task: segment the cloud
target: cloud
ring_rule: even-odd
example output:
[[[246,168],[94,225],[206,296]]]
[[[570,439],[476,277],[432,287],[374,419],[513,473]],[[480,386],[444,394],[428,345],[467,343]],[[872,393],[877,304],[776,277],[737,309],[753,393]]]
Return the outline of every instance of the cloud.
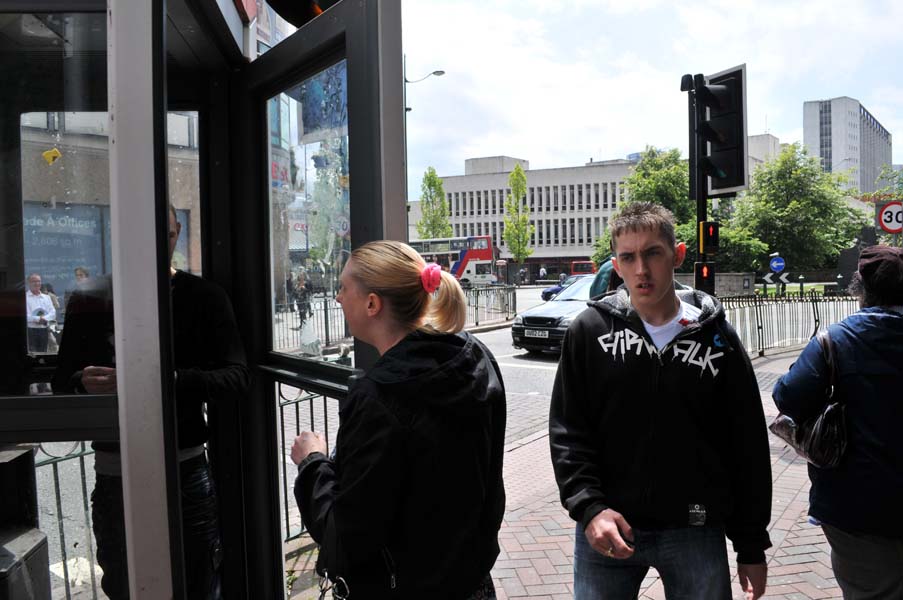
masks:
[[[877,82],[900,69],[894,63],[902,49],[895,30],[903,18],[903,6],[887,1],[854,4],[832,0],[816,3],[804,1],[703,0],[679,6],[658,1],[582,0],[565,4],[532,0],[500,0],[496,2],[409,0],[404,3],[404,43],[409,78],[417,78],[435,69],[444,69],[447,75],[408,85],[408,143],[412,196],[426,167],[433,164],[442,175],[462,174],[465,158],[504,154],[529,159],[532,169],[579,165],[590,159],[619,158],[650,145],[679,148],[687,152],[687,103],[679,88],[682,73],[711,73],[741,63],[747,63],[749,132],[754,135],[768,129],[784,142],[802,141],[802,101],[844,95],[858,97],[889,129],[892,122],[901,132],[899,88],[884,85],[886,101],[869,92]]]

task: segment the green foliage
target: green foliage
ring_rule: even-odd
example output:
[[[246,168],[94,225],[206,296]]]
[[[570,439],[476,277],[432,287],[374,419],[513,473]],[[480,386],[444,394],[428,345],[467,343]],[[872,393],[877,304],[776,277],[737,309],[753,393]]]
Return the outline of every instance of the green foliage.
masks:
[[[663,151],[647,146],[639,161],[625,181],[628,194],[628,202],[656,202],[668,208],[674,215],[676,223],[684,223],[695,220],[696,203],[689,199],[689,177],[688,162],[681,159],[679,150],[675,148]]]
[[[529,247],[535,228],[529,221],[530,215],[529,209],[526,205],[526,175],[518,163],[509,176],[508,182],[511,192],[506,199],[505,203],[504,230],[503,238],[516,264],[520,265],[533,253],[533,249]]]
[[[438,176],[434,167],[429,166],[424,174],[421,185],[421,208],[422,214],[421,219],[416,225],[420,239],[443,238],[452,237],[453,230],[449,220],[449,210],[444,191],[442,181]]]
[[[767,249],[759,255],[759,269],[767,270],[768,253],[778,251],[792,270],[815,269],[834,265],[841,249],[851,246],[854,239],[868,220],[865,215],[848,204],[842,187],[843,177],[822,171],[817,159],[810,157],[802,146],[797,143],[788,147],[774,160],[764,165],[755,172],[750,190],[746,197],[736,202],[736,213],[732,223],[766,244]]]
[[[607,227],[602,233],[602,235],[596,238],[594,242],[594,251],[591,259],[597,266],[603,263],[611,254],[611,247],[610,243],[611,239],[610,232]]]
[[[880,206],[892,201],[898,201],[903,200],[903,170],[895,171],[891,169],[888,165],[884,165],[878,178],[878,182],[884,183],[884,186],[872,193],[862,195],[861,200],[876,205],[874,210],[876,216]],[[882,244],[895,245],[898,240],[903,244],[903,239],[898,235],[886,233],[881,227],[876,225],[876,230],[878,238],[878,242]]]

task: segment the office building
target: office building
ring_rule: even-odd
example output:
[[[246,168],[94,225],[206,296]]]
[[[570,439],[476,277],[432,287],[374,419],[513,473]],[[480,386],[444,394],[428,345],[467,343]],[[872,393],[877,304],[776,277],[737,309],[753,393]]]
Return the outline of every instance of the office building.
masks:
[[[892,135],[858,100],[848,97],[839,97],[827,100],[804,102],[804,143],[811,155],[820,158],[825,171],[836,173],[847,172],[851,175],[848,187],[864,193],[873,192],[883,186],[878,180],[882,167],[892,165]]]
[[[545,266],[550,275],[568,269],[570,261],[587,260],[594,252],[593,242],[605,231],[609,219],[625,196],[624,181],[635,161],[621,159],[589,162],[582,166],[531,170],[527,160],[504,156],[466,159],[464,175],[442,177],[450,214],[450,222],[456,236],[473,235],[490,235],[501,259],[510,261],[512,257],[504,240],[504,203],[509,193],[508,178],[515,165],[519,163],[525,172],[527,188],[526,201],[535,229],[531,244],[533,251],[526,264],[534,278],[541,266]]]

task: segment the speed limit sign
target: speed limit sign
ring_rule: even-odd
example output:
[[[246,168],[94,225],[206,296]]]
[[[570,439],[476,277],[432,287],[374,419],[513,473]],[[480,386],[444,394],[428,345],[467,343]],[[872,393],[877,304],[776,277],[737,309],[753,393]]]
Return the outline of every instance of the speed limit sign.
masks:
[[[886,204],[880,209],[878,217],[879,223],[881,227],[885,232],[893,234],[900,234],[903,230],[903,203],[900,201],[894,201]]]

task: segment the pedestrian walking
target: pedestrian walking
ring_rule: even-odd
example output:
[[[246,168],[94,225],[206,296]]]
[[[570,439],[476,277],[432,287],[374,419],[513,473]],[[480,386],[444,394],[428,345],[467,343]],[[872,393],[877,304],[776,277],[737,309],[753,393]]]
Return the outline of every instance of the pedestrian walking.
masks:
[[[834,351],[834,397],[844,405],[848,443],[840,463],[834,468],[807,467],[811,481],[809,515],[812,522],[821,525],[831,548],[831,561],[835,576],[846,600],[903,598],[903,439],[900,435],[903,422],[903,249],[874,245],[863,250],[848,289],[860,299],[861,310],[827,329]],[[830,386],[830,371],[817,339],[812,339],[790,370],[775,384],[773,396],[778,409],[801,425],[820,414],[826,403],[824,390]]]
[[[675,284],[673,271],[683,263],[687,247],[675,240],[673,217],[668,210],[654,203],[634,203],[625,207],[610,223],[614,267],[624,281],[624,287],[594,302],[575,319],[566,334],[552,395],[549,427],[552,461],[563,504],[577,524],[575,536],[574,593],[576,599],[634,600],[650,566],[661,574],[667,599],[731,600],[730,578],[725,535],[731,539],[736,551],[739,582],[748,600],[759,598],[765,592],[767,573],[764,550],[771,546],[767,530],[771,509],[771,474],[766,428],[757,383],[747,354],[716,297]]]
[[[294,490],[304,523],[320,547],[317,571],[331,580],[338,594],[352,598],[456,599],[495,598],[490,572],[499,552],[497,534],[505,511],[502,465],[506,413],[504,388],[499,368],[487,347],[463,329],[466,310],[465,296],[455,277],[434,264],[427,264],[411,247],[397,241],[370,242],[353,251],[342,273],[339,301],[353,337],[374,346],[381,356],[366,374],[354,381],[340,409],[340,425],[334,458],[329,458],[322,435],[306,431],[296,438],[291,457],[299,468]]]

